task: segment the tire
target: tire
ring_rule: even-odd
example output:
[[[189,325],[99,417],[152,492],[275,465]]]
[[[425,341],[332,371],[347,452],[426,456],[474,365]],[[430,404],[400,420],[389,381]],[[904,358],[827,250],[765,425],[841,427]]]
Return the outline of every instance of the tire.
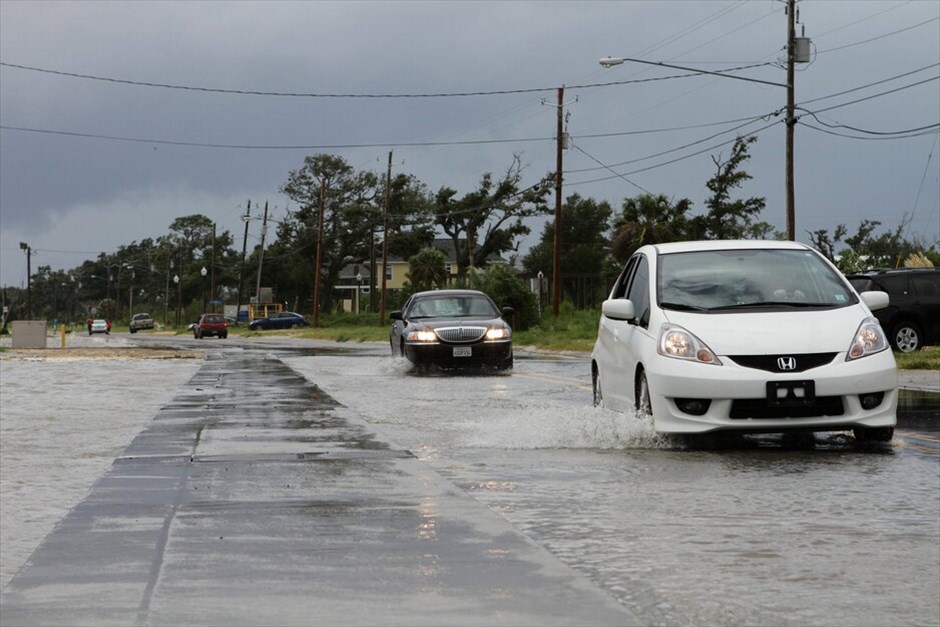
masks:
[[[132,328],[130,329],[129,330],[130,334],[134,334],[136,333],[136,329]]]
[[[600,407],[603,403],[603,397],[599,375],[599,373],[595,367],[592,373],[592,382],[593,404],[594,407]]]
[[[644,370],[637,375],[636,392],[636,408],[638,413],[647,416],[652,416],[652,412],[649,386]]]
[[[193,331],[194,339],[201,339],[201,335],[197,329],[194,329]]]
[[[512,370],[514,365],[514,361],[512,356],[511,356],[499,364],[497,368],[499,371],[503,371]]]
[[[921,330],[915,323],[904,321],[894,325],[890,337],[890,343],[895,350],[906,353],[914,352],[920,349],[923,345],[923,335]]]
[[[857,442],[866,444],[875,443],[887,443],[891,441],[893,437],[894,431],[894,427],[887,427],[867,428],[857,427],[853,429],[853,433]]]

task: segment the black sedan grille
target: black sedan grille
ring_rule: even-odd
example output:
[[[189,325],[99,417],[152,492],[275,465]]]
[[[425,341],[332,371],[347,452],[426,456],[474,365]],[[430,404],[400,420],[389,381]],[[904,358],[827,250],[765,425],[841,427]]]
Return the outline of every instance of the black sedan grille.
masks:
[[[813,354],[767,355],[737,355],[729,356],[732,361],[744,367],[758,369],[775,373],[803,372],[829,363],[833,360],[837,353],[811,353]]]
[[[486,327],[474,327],[461,326],[459,327],[447,327],[435,329],[435,332],[440,340],[451,343],[472,343],[480,340],[486,331]]]

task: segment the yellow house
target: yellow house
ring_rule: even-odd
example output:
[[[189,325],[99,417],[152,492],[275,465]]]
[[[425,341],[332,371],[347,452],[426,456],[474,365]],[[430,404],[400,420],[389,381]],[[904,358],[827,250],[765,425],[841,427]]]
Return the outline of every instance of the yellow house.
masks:
[[[370,268],[371,260],[365,260],[364,263],[348,265],[342,269],[335,289],[341,292],[344,311],[368,310],[370,302]],[[409,261],[396,257],[389,256],[386,267],[386,290],[400,290],[408,280]],[[432,246],[445,252],[445,269],[452,278],[457,276],[456,256],[453,241],[448,238],[439,238],[434,240]],[[376,280],[374,285],[377,293],[381,291],[381,255],[376,260]],[[493,254],[487,260],[487,264],[508,264],[508,260]]]

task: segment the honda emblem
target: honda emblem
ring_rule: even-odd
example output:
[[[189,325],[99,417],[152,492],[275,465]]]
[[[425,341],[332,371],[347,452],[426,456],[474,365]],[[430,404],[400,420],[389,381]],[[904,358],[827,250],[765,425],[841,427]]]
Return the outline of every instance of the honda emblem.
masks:
[[[777,363],[779,370],[784,371],[792,371],[796,369],[796,359],[793,357],[780,357],[777,359]]]

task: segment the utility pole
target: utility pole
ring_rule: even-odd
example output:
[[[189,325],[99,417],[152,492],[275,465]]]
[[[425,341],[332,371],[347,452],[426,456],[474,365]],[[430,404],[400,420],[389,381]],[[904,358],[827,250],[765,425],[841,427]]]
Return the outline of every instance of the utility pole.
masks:
[[[555,192],[555,208],[553,254],[553,291],[552,308],[553,316],[557,318],[559,314],[559,308],[561,297],[561,277],[560,262],[562,215],[562,180],[563,158],[563,124],[564,86],[558,87],[556,155]]]
[[[212,251],[210,269],[211,267],[210,280],[210,301],[216,301],[215,265],[216,239],[216,223],[213,221],[212,242]],[[215,303],[213,302],[212,312],[216,313]]]
[[[258,305],[260,302],[260,293],[262,269],[263,263],[265,238],[267,229],[266,225],[268,213],[268,202],[266,201],[264,210],[261,234],[261,246],[260,250],[255,299]]]
[[[795,240],[794,160],[795,94],[794,84],[795,80],[794,66],[795,62],[796,34],[795,28],[796,18],[796,0],[788,0],[787,8],[788,20],[787,65],[787,92],[786,125],[786,210],[787,238],[791,241]]]
[[[382,259],[381,295],[380,304],[380,326],[385,326],[387,280],[388,242],[388,215],[390,195],[391,177],[391,172],[393,152],[389,151],[388,158],[385,201],[384,206],[384,217]]]
[[[243,240],[243,249],[239,274],[239,280],[236,303],[236,322],[238,322],[240,318],[240,312],[241,298],[243,294],[243,290],[244,268],[245,264],[247,247],[248,229],[250,217],[250,198],[247,203],[246,213],[242,218],[245,224]]]
[[[319,201],[318,230],[315,270],[313,317],[314,321],[314,327],[319,327],[320,293],[320,281],[322,258],[322,250],[324,209],[326,185],[326,179],[324,176],[321,180],[321,185]]]

